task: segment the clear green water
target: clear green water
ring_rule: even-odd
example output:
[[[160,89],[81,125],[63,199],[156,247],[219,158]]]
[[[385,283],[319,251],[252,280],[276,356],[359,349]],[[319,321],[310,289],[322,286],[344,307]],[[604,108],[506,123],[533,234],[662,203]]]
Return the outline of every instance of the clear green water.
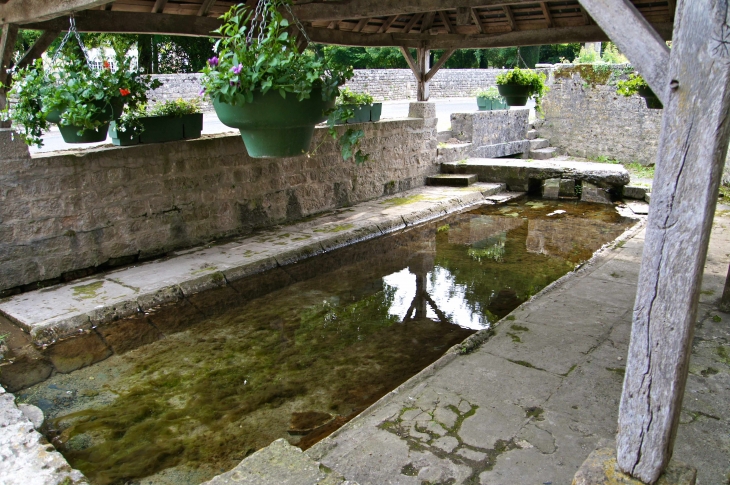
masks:
[[[306,449],[435,360],[475,331],[489,326],[623,232],[633,221],[620,217],[611,207],[565,202],[528,201],[500,206],[487,206],[406,231],[358,244],[297,264],[275,270],[206,295],[207,302],[193,301],[204,317],[161,340],[67,375],[58,375],[22,393],[20,399],[41,406],[48,419],[47,435],[72,464],[97,484],[194,484],[231,468],[247,455],[281,437]],[[567,213],[548,216],[558,209]]]

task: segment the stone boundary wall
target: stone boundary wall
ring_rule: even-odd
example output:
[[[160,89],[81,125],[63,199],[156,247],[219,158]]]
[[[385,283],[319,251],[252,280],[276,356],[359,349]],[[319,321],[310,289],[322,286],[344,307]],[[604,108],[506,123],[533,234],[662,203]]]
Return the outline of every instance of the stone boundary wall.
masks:
[[[410,69],[365,69],[355,71],[355,76],[345,85],[357,92],[368,92],[378,101],[415,99],[417,89],[415,79]],[[496,76],[506,70],[500,69],[440,69],[430,83],[430,95],[435,98],[456,97],[470,97],[479,89],[494,86]],[[204,110],[211,111],[212,106],[207,96],[200,97],[200,74],[188,74],[156,75],[153,77],[163,82],[163,86],[152,92],[150,97],[153,102],[180,98],[187,99],[199,98],[203,103]]]
[[[663,110],[648,109],[643,98],[637,95],[627,98],[616,93],[616,82],[632,70],[628,65],[619,65],[595,68],[591,65],[557,65],[548,71],[550,91],[544,96],[543,105],[545,116],[544,124],[539,128],[540,136],[549,140],[552,146],[559,147],[565,154],[595,159],[604,157],[624,162],[637,162],[644,165],[655,164],[656,160]],[[730,184],[730,163],[726,162],[723,174],[723,184]]]
[[[83,276],[94,271],[163,255],[173,250],[205,243],[214,239],[248,233],[258,228],[292,222],[310,215],[424,185],[426,176],[437,173],[436,119],[408,119],[362,124],[365,134],[361,149],[370,154],[370,161],[358,166],[341,158],[338,147],[325,128],[317,128],[312,146],[319,146],[316,155],[281,159],[249,159],[239,135],[209,136],[196,140],[118,148],[101,148],[78,153],[41,155],[29,158],[10,139],[10,131],[0,131],[0,201],[0,294],[37,287],[36,282],[54,283]]]

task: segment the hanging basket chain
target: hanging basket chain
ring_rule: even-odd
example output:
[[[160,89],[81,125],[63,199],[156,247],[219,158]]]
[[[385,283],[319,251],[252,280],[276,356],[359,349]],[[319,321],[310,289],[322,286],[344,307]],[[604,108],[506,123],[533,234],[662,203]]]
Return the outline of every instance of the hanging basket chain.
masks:
[[[294,21],[297,28],[302,33],[308,44],[312,43],[309,37],[302,24],[299,20],[294,14],[288,2],[285,2],[284,4],[287,11]]]
[[[58,57],[62,52],[64,47],[73,34],[75,37],[80,47],[85,59],[88,66],[91,67],[91,65],[86,48],[83,43],[77,30],[74,16],[72,14],[69,19],[70,23],[69,29],[67,33],[62,40],[59,47],[54,54],[51,62],[55,64]]]
[[[257,34],[257,41],[259,44],[263,42],[265,34],[265,30],[268,23],[270,0],[262,0],[257,3],[246,38],[247,46],[252,44],[254,32],[258,31]],[[293,20],[297,28],[310,44],[311,40],[299,19],[294,14],[288,2],[284,0],[283,5]]]

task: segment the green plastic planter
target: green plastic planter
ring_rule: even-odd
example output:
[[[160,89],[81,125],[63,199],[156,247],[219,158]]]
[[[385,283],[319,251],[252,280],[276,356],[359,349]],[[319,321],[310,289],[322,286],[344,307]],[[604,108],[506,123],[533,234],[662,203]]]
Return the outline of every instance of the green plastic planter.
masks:
[[[501,110],[508,109],[509,107],[507,103],[503,101],[499,100],[492,100],[491,103],[491,109],[494,110]]]
[[[203,116],[201,112],[189,115],[185,115],[181,117],[171,116],[164,116],[144,117],[139,119],[143,128],[142,132],[138,134],[133,132],[122,132],[118,130],[115,122],[112,122],[109,128],[109,134],[114,145],[121,146],[125,146],[134,145],[140,143],[158,143],[188,139],[200,138],[203,124]]]
[[[94,105],[103,110],[92,120],[103,122],[96,130],[84,129],[80,136],[78,133],[81,127],[73,126],[64,126],[60,124],[62,114],[63,110],[57,109],[52,111],[47,115],[46,119],[50,122],[58,124],[59,130],[63,138],[66,143],[92,143],[104,141],[106,139],[109,128],[109,121],[116,119],[121,115],[124,104],[124,100],[120,98],[114,98],[108,102],[104,100],[94,102]]]
[[[235,104],[226,104],[214,98],[213,105],[220,120],[224,125],[239,129],[249,155],[254,158],[281,157],[288,157],[300,155],[308,151],[311,143],[315,125],[327,119],[323,113],[334,106],[334,98],[323,102],[320,89],[311,91],[310,98],[300,101],[291,92],[283,99],[278,92],[270,91],[265,94],[255,91],[252,103],[247,103],[244,97],[239,94]]]
[[[480,111],[485,111],[491,109],[491,100],[487,98],[483,97],[477,97],[476,99],[479,112]]]
[[[500,95],[506,100],[506,104],[510,106],[525,106],[530,95],[530,87],[528,86],[516,84],[503,84],[497,86]]]
[[[371,106],[370,117],[370,121],[376,122],[380,120],[382,113],[382,103],[373,103]]]
[[[663,105],[658,98],[650,88],[640,88],[636,91],[638,95],[644,98],[647,108],[652,109],[663,109]]]
[[[360,123],[369,122],[371,117],[371,111],[372,105],[362,105],[354,107],[354,117],[346,121],[349,123]]]

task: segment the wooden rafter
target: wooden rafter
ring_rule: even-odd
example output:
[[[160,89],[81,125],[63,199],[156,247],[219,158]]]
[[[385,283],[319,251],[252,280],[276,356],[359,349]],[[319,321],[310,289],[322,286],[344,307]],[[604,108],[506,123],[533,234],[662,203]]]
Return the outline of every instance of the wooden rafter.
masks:
[[[510,7],[511,6],[505,5],[503,8],[507,21],[512,31],[516,31],[517,29],[516,21],[515,20],[514,15]]]
[[[547,28],[552,28],[554,25],[553,19],[548,5],[547,2],[541,2],[540,5],[547,24]]]
[[[471,9],[468,7],[456,7],[456,26],[462,26],[469,25],[471,21]]]
[[[165,7],[168,2],[168,0],[156,0],[154,5],[152,9],[152,13],[161,13],[163,12]]]
[[[449,19],[448,13],[444,11],[439,11],[438,14],[442,22],[443,23],[447,33],[451,34],[455,33],[455,30]]]
[[[423,17],[423,13],[420,13],[413,15],[411,19],[408,21],[404,27],[403,32],[405,33],[409,33],[413,28],[418,21]]]
[[[398,19],[398,15],[393,15],[386,19],[378,30],[377,32],[380,33],[386,33],[390,28],[394,22]]]
[[[481,20],[480,15],[475,8],[471,8],[470,11],[472,17],[478,29],[481,34],[485,34],[486,30]]]
[[[199,9],[197,15],[200,16],[207,16],[212,6],[215,4],[216,0],[204,0]]]
[[[17,67],[21,68],[26,67],[41,56],[59,35],[61,31],[55,30],[53,31],[44,31],[38,39],[34,43],[24,54],[22,58],[17,62]]]
[[[368,24],[369,19],[367,18],[362,18],[364,19],[360,19],[352,31],[355,32],[361,32],[364,27]]]
[[[429,31],[431,28],[433,24],[435,18],[436,12],[429,12],[425,14],[424,15],[423,20],[421,24],[420,31],[421,33],[425,33]]]

